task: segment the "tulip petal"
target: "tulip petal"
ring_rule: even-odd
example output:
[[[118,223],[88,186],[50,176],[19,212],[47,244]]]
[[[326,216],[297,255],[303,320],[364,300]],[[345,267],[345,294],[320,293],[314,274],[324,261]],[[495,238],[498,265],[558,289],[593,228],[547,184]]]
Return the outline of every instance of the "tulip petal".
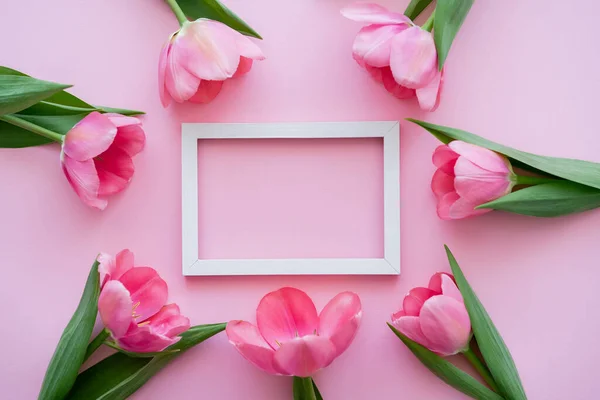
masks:
[[[133,321],[132,314],[133,303],[129,292],[121,282],[115,280],[111,280],[105,284],[100,294],[98,301],[98,308],[100,316],[104,325],[112,334],[114,338],[119,338],[125,334]]]
[[[437,208],[437,213],[439,218],[444,220],[448,220],[453,219],[450,215],[450,209],[461,197],[455,192],[450,192],[441,197],[438,201]]]
[[[253,64],[253,60],[251,58],[243,57],[244,56],[240,57],[240,62],[238,68],[236,72],[233,76],[235,78],[243,75],[250,71]]]
[[[453,203],[450,207],[449,212],[449,219],[461,219],[465,218],[484,214],[493,211],[492,209],[480,209],[476,210],[474,204],[470,202],[463,198],[459,198],[458,200]]]
[[[233,33],[236,37],[236,42],[239,53],[243,58],[248,58],[252,60],[263,60],[266,58],[263,53],[259,46],[253,41],[249,38],[241,34],[234,30]]]
[[[350,292],[342,292],[329,301],[319,315],[319,321],[318,332],[319,336],[328,338],[336,348],[335,358],[346,350],[353,340],[359,327],[362,315],[362,308],[360,300],[357,294]]]
[[[405,23],[401,25],[370,25],[362,28],[358,33],[353,44],[353,52],[355,56],[363,60],[367,64],[374,67],[384,67],[389,66],[390,62],[391,44],[394,36],[408,27]]]
[[[240,354],[250,362],[259,368],[270,374],[281,374],[284,372],[277,369],[274,364],[274,350],[268,344],[260,334],[257,327],[245,321],[231,321],[227,324],[226,333],[231,344],[233,344]]]
[[[325,337],[312,335],[301,337],[297,337],[284,343],[275,351],[274,360],[277,369],[284,371],[286,375],[291,375],[301,377],[307,377],[312,375],[319,370],[330,364],[336,356],[337,351],[333,343]]]
[[[380,83],[382,83],[382,71],[385,69],[383,68],[372,67],[363,63],[361,66],[364,67],[374,80]],[[361,63],[357,57],[354,57],[357,62]]]
[[[168,347],[178,342],[182,338],[178,337],[171,338],[154,332],[152,327],[148,325],[142,326],[141,327],[134,325],[130,331],[124,336],[117,338],[118,345],[124,350],[139,353],[159,352],[164,350]]]
[[[392,41],[390,61],[390,66],[394,77],[397,83],[405,87],[416,89],[426,86],[435,76],[437,72],[437,54],[432,34],[416,26],[414,26],[404,30],[395,36]]]
[[[463,303],[451,297],[441,295],[435,296],[426,301],[422,309],[419,317],[422,331],[425,336],[431,345],[430,349],[443,355],[450,355],[455,354],[467,348],[470,339],[471,329],[471,325],[468,313]]]
[[[199,85],[198,90],[189,100],[190,102],[204,104],[208,103],[214,99],[219,93],[223,85],[224,81],[214,81],[202,80]]]
[[[432,161],[434,165],[438,168],[442,169],[448,174],[454,176],[454,165],[456,161],[459,157],[459,154],[455,152],[446,145],[439,145],[435,150],[433,154]]]
[[[71,158],[77,161],[85,161],[97,156],[108,149],[113,142],[117,133],[117,127],[105,116],[95,111],[89,114],[68,131],[65,136],[62,148],[64,153]]]
[[[122,148],[112,147],[93,160],[96,168],[100,183],[98,191],[99,196],[106,196],[118,193],[126,188],[134,173],[134,165],[132,159]]]
[[[419,104],[419,105],[422,110],[432,112],[436,110],[438,106],[440,101],[443,84],[443,69],[441,72],[437,72],[433,79],[425,86],[421,88],[416,89],[416,94]]]
[[[417,287],[410,290],[408,294],[404,297],[403,304],[403,310],[407,316],[419,316],[422,307],[426,300],[435,295],[435,292],[427,288]]]
[[[372,24],[412,24],[412,22],[409,18],[402,14],[394,12],[391,12],[385,8],[377,4],[371,3],[355,3],[346,7],[341,10],[341,14],[345,17],[352,20],[360,22],[364,22]]]
[[[100,276],[100,283],[102,287],[106,280],[117,280],[127,271],[133,267],[134,263],[134,254],[128,248],[121,251],[114,257],[106,253],[100,253],[98,260],[99,264],[98,269]]]
[[[263,297],[257,308],[257,325],[260,332],[270,346],[275,349],[279,347],[280,344],[298,337],[315,334],[319,322],[317,312],[313,302],[305,292],[291,287],[285,287],[269,293]]]
[[[135,267],[126,272],[120,279],[120,281],[130,293],[134,308],[136,322],[142,322],[157,313],[165,304],[168,297],[168,290],[166,282],[162,279],[154,269],[149,267]]]
[[[438,294],[442,294],[453,298],[461,302],[463,302],[462,296],[452,276],[446,273],[438,272],[431,277],[428,287],[432,290]]]
[[[431,344],[429,342],[427,338],[423,333],[420,322],[420,317],[414,316],[404,316],[392,321],[392,323],[399,331],[410,339],[420,344],[425,347],[430,348]]]
[[[153,331],[154,332],[164,336],[172,338],[186,331],[190,328],[190,321],[186,316],[181,315],[180,310],[177,304],[169,304],[164,306],[155,315],[148,319]]]
[[[200,83],[200,78],[199,78],[188,71],[182,64],[181,55],[176,52],[176,48],[174,46],[170,51],[166,67],[165,84],[171,98],[177,102],[181,103],[187,100],[195,94]]]
[[[161,102],[164,108],[170,106],[171,98],[167,92],[165,80],[168,60],[168,55],[170,51],[173,34],[165,44],[162,49],[160,54],[159,61],[158,77],[159,93]]]
[[[125,151],[131,158],[143,150],[146,140],[146,136],[140,122],[139,124],[125,126],[118,128],[118,133],[112,145]]]
[[[386,90],[397,98],[402,99],[407,99],[413,97],[415,94],[415,90],[407,88],[398,84],[395,80],[389,67],[385,67],[381,69],[382,82]]]
[[[472,204],[477,205],[499,198],[509,193],[512,188],[512,184],[507,175],[502,175],[487,171],[476,165],[464,157],[460,157],[457,161],[454,168],[456,176],[454,180],[455,189],[459,196]]]
[[[98,198],[98,191],[100,183],[98,175],[93,160],[91,159],[84,161],[77,161],[62,153],[62,165],[63,171],[69,183],[81,200],[87,205],[102,210],[108,205],[107,200]]]
[[[440,199],[447,194],[455,191],[454,184],[454,177],[447,174],[439,168],[434,174],[432,178],[431,187],[433,192],[439,200]]]
[[[455,140],[448,144],[448,147],[461,156],[465,158],[475,165],[482,169],[500,174],[507,175],[511,172],[508,161],[505,157],[497,153],[483,147],[461,141]]]

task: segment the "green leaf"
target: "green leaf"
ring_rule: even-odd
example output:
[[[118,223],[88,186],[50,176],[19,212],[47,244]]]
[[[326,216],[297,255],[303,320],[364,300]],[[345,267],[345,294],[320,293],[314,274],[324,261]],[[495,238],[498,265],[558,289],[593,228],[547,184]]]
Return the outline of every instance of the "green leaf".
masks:
[[[539,217],[555,217],[589,210],[600,207],[600,190],[568,181],[558,181],[558,182],[542,184],[515,191],[496,200],[481,205],[475,208],[493,209],[512,212],[514,213]]]
[[[62,400],[67,394],[75,382],[80,368],[83,362],[88,343],[90,339],[97,315],[97,305],[99,293],[99,284],[98,261],[95,261],[90,271],[80,302],[71,319],[64,330],[47,369],[39,395],[38,400]]]
[[[389,323],[389,327],[396,335],[423,364],[432,372],[446,383],[465,394],[475,399],[482,400],[503,400],[503,398],[482,384],[473,377],[460,369],[442,357],[436,354],[405,336]]]
[[[443,66],[455,37],[464,21],[473,3],[473,0],[438,0],[436,5],[433,29],[434,40],[438,56],[438,65],[440,71]]]
[[[301,378],[303,377],[293,376],[293,400],[324,400],[318,389],[314,381],[311,377]]]
[[[217,0],[178,0],[179,5],[187,17],[193,20],[200,18],[205,18],[219,21],[227,25],[233,29],[245,35],[261,39],[263,38],[232,11]]]
[[[426,122],[408,118],[408,120],[426,129],[443,143],[448,143],[453,140],[459,140],[487,148],[507,156],[515,166],[521,167],[536,172],[542,172],[585,185],[600,189],[600,164],[592,162],[580,160],[563,158],[542,156],[517,150],[506,146],[501,145],[471,133],[448,127],[432,124]]]
[[[0,148],[19,148],[42,145],[49,143],[53,143],[53,141],[24,129],[0,120]],[[67,133],[73,126],[88,114],[62,115],[49,116],[39,115],[27,115],[15,114],[17,117],[63,135]]]
[[[449,248],[445,246],[446,253],[457,285],[463,297],[465,306],[468,312],[475,337],[481,353],[502,395],[508,400],[526,400],[527,398],[517,370],[511,355],[501,336],[475,293],[469,284]]]
[[[225,329],[226,324],[209,324],[196,326],[181,334],[182,339],[174,345],[168,348],[169,352],[150,358],[135,358],[129,357],[122,353],[116,353],[94,365],[80,374],[66,400],[114,400],[125,399],[132,394],[169,363],[190,348],[217,334]],[[180,350],[173,353],[172,350]]]
[[[96,106],[99,111],[103,113],[116,113],[121,114],[127,116],[131,116],[142,115],[146,113],[144,111],[116,108],[101,106]]]
[[[404,13],[404,15],[405,15],[412,20],[416,19],[422,12],[432,1],[433,0],[411,0]]]
[[[52,82],[44,81],[29,77],[13,75],[0,75],[0,115],[15,113],[33,105],[41,100],[45,99],[58,92],[71,86]]]

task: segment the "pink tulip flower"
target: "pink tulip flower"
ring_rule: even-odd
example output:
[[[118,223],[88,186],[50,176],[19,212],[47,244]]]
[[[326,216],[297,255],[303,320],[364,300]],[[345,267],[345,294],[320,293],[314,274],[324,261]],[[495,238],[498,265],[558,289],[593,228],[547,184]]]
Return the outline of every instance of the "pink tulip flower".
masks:
[[[438,107],[443,81],[443,71],[437,71],[437,53],[431,33],[414,24],[409,18],[399,13],[389,11],[385,8],[379,5],[371,3],[356,3],[342,9],[341,14],[352,20],[369,24],[359,31],[353,45],[353,56],[360,66],[364,67],[375,80],[383,84],[386,90],[396,97],[402,99],[410,98],[416,95],[421,109],[428,111],[433,111]]]
[[[123,250],[114,257],[103,253],[98,257],[101,291],[98,302],[98,309],[103,323],[119,347],[127,351],[140,353],[161,351],[179,341],[178,335],[190,328],[190,322],[188,318],[180,314],[179,307],[175,304],[165,304],[168,296],[168,290],[166,282],[161,278],[155,270],[149,267],[134,267],[133,253],[128,250]]]
[[[430,350],[444,356],[456,354],[468,349],[471,336],[471,325],[468,313],[464,305],[462,296],[451,275],[444,273],[435,273],[430,280],[428,288],[421,287],[413,288],[403,299],[403,309],[392,315],[392,323],[401,333]]]
[[[460,219],[489,212],[492,209],[474,209],[480,205],[509,194],[516,183],[516,176],[513,172],[510,162],[505,156],[479,146],[460,141],[453,141],[446,145],[437,147],[433,155],[433,163],[438,168],[432,179],[431,187],[438,200],[437,212],[440,219]]]
[[[245,74],[251,69],[253,60],[261,60],[265,58],[260,48],[248,38],[220,22],[206,19],[199,19],[192,22],[184,21],[180,30],[173,34],[163,48],[159,59],[159,88],[161,101],[164,107],[168,106],[172,99],[179,103],[190,101],[196,103],[207,103],[211,101],[218,95],[225,80]]]
[[[112,113],[103,114],[92,112],[80,121],[65,135],[60,158],[64,173],[71,186],[86,205],[102,210],[108,205],[106,197],[120,192],[126,188],[134,173],[134,166],[132,157],[142,151],[146,138],[139,119]]]
[[[271,374],[304,377],[309,377],[319,370],[329,365],[333,360],[344,352],[353,340],[359,326],[361,317],[361,304],[358,296],[350,292],[343,292],[334,297],[318,315],[314,304],[307,294],[295,288],[285,287],[263,297],[257,309],[257,326],[245,321],[230,321],[227,325],[226,332],[229,340],[246,359],[261,369]]]

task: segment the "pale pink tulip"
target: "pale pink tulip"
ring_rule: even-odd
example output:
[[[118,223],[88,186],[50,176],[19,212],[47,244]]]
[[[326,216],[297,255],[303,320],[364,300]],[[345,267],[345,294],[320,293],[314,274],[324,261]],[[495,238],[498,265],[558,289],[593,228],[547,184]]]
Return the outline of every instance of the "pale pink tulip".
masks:
[[[404,297],[402,310],[392,315],[392,323],[401,333],[430,350],[444,356],[456,354],[468,349],[471,336],[471,325],[468,313],[464,305],[462,296],[451,275],[444,273],[436,273],[431,277],[428,288],[420,287],[414,288]]]
[[[180,340],[178,335],[190,328],[190,322],[188,318],[181,315],[179,308],[176,304],[165,304],[168,297],[168,290],[166,282],[162,280],[156,271],[149,267],[134,267],[133,254],[128,250],[123,250],[115,257],[102,253],[98,259],[100,263],[98,270],[100,275],[101,291],[98,302],[98,309],[103,323],[119,347],[128,351],[141,353],[148,352],[159,352]]]
[[[245,321],[230,321],[227,325],[226,332],[230,341],[245,358],[256,366],[271,374],[307,377],[330,364],[333,360],[344,352],[353,340],[359,326],[362,312],[359,296],[351,292],[343,292],[334,297],[318,315],[314,304],[307,294],[295,288],[286,287],[265,295],[257,308],[257,326]]]
[[[443,75],[437,68],[437,54],[431,33],[414,24],[410,19],[400,13],[392,12],[379,5],[371,3],[356,3],[342,9],[341,14],[352,20],[369,24],[359,31],[353,45],[353,56],[360,66],[364,67],[376,80],[384,85],[385,89],[397,98],[404,99],[416,96],[421,108],[427,111],[434,111],[438,106],[442,89]]]
[[[108,205],[106,197],[120,192],[126,188],[134,173],[134,166],[132,157],[142,151],[145,143],[145,135],[139,119],[112,113],[103,114],[92,112],[80,121],[65,135],[60,158],[63,170],[68,181],[82,201],[87,205],[102,210]]]
[[[510,193],[516,182],[516,176],[513,172],[509,160],[504,156],[488,149],[460,141],[453,141],[446,145],[437,147],[433,155],[433,163],[438,168],[432,179],[431,187],[438,199],[437,214],[442,219],[459,219],[482,214],[491,211],[491,209],[474,209],[479,205],[489,202]]]
[[[172,99],[179,103],[187,101],[198,103],[206,103],[211,101],[218,95],[225,80],[245,74],[251,69],[253,60],[261,60],[265,58],[259,47],[249,39],[221,22],[205,19],[199,19],[192,22],[184,22],[180,30],[173,34],[163,48],[159,59],[159,89],[161,101],[164,107],[168,106]]]

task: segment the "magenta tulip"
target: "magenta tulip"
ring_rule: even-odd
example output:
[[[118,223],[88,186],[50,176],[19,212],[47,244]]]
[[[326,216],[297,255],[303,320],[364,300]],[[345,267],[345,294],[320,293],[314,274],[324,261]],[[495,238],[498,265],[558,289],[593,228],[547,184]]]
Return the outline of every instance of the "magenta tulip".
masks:
[[[138,119],[117,114],[92,112],[80,121],[65,135],[61,153],[61,161],[63,170],[68,181],[82,201],[87,205],[102,210],[108,205],[107,197],[120,192],[126,188],[134,173],[134,165],[131,158],[143,150],[145,142],[145,134]]]
[[[428,111],[434,111],[439,103],[443,80],[443,72],[437,70],[437,53],[431,33],[414,24],[410,19],[399,13],[392,12],[379,5],[371,3],[356,3],[342,9],[342,15],[352,20],[370,24],[359,31],[353,45],[353,56],[360,66],[364,67],[378,82],[383,83],[385,89],[397,98],[404,99],[416,96],[421,108]]]
[[[226,332],[230,341],[245,358],[259,368],[271,374],[304,377],[308,377],[328,365],[348,348],[355,336],[361,320],[361,304],[358,296],[351,292],[343,292],[334,297],[318,315],[314,304],[307,294],[295,288],[285,287],[264,296],[257,308],[257,326],[245,321],[230,321],[227,325]]]
[[[253,60],[261,60],[265,58],[259,47],[248,38],[220,22],[204,19],[199,19],[192,22],[184,21],[180,30],[173,34],[163,48],[159,59],[159,89],[161,101],[164,107],[168,106],[172,99],[179,103],[187,101],[198,103],[207,103],[211,101],[218,95],[225,80],[245,74],[251,69]]]
[[[100,263],[98,270],[100,274],[101,290],[98,302],[98,309],[103,323],[118,346],[127,351],[140,353],[161,351],[179,341],[178,335],[190,328],[190,322],[188,318],[180,314],[179,307],[175,304],[165,304],[168,296],[168,290],[166,282],[162,280],[156,271],[149,267],[134,267],[133,254],[128,250],[123,250],[115,257],[102,253],[98,259]]]
[[[392,315],[392,323],[396,329],[412,340],[437,353],[445,356],[459,353],[468,350],[471,336],[471,325],[468,313],[464,305],[462,296],[451,275],[443,273],[435,273],[430,280],[428,288],[420,287],[414,288],[404,297],[402,310]]]
[[[480,205],[509,194],[516,183],[516,176],[513,172],[510,162],[506,157],[491,150],[461,141],[453,141],[446,145],[437,147],[433,155],[433,163],[438,168],[432,179],[431,187],[438,199],[437,213],[442,220],[459,219],[482,214],[491,211],[490,209],[474,209]]]

